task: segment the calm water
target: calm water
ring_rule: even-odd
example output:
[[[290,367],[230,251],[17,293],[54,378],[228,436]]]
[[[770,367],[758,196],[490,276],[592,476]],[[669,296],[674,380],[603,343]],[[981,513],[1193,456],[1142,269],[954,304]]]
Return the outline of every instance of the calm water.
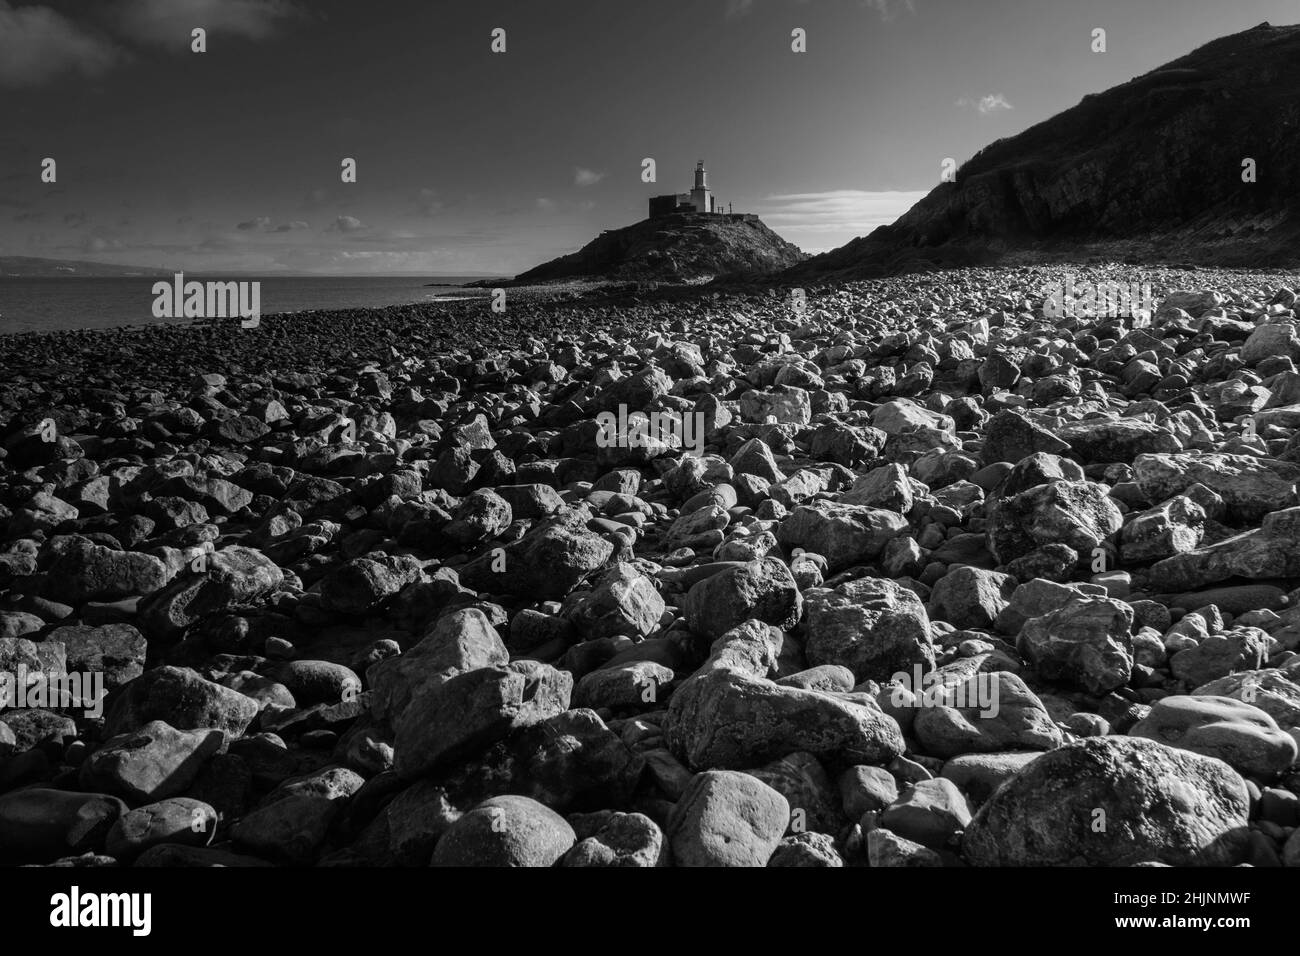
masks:
[[[152,313],[154,298],[152,287],[160,278],[0,277],[0,333],[107,327],[193,321],[184,319],[155,319]],[[487,294],[485,290],[466,290],[456,286],[475,277],[278,277],[261,279],[261,314],[319,309],[369,307],[435,301],[440,298]],[[186,273],[185,280],[228,279],[248,280],[258,278],[246,276],[206,276]],[[428,287],[433,281],[441,285]]]

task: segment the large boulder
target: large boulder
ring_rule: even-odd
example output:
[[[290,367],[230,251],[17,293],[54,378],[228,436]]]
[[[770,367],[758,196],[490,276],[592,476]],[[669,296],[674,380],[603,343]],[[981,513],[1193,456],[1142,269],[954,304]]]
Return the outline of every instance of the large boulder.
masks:
[[[198,775],[206,761],[222,747],[222,733],[216,730],[182,731],[172,727],[160,720],[154,720],[135,730],[109,739],[83,762],[80,769],[80,783],[84,790],[112,793],[134,803],[147,803],[183,794]]]
[[[1149,501],[1158,502],[1182,493],[1195,484],[1205,485],[1222,497],[1229,510],[1229,516],[1242,522],[1257,521],[1269,512],[1297,505],[1296,483],[1300,478],[1300,464],[1259,457],[1227,454],[1146,454],[1140,455],[1133,461],[1134,477],[1140,491]]]
[[[779,685],[765,677],[776,665],[776,640],[767,625],[752,620],[734,629],[715,642],[710,659],[673,693],[663,727],[666,742],[675,756],[692,768],[752,768],[795,752],[805,752],[819,758],[858,764],[882,764],[903,751],[903,739],[897,723],[882,711],[873,697],[864,693],[829,693]]]
[[[935,583],[930,595],[929,612],[932,618],[948,622],[959,629],[988,629],[994,626],[999,614],[1006,608],[1018,584],[1012,576],[962,565],[953,568]]]
[[[411,779],[448,764],[471,757],[518,728],[525,727],[567,710],[573,685],[573,674],[533,661],[517,661],[503,666],[496,665],[463,672],[441,683],[428,684],[393,718],[395,769],[401,777]]]
[[[1173,865],[1230,866],[1242,862],[1247,848],[1250,799],[1244,780],[1224,762],[1140,738],[1101,737],[1070,744],[1042,755],[1001,786],[980,809],[965,832],[962,849],[967,860],[975,866],[1125,866],[1152,862]]]
[[[587,525],[592,516],[586,508],[574,508],[539,523],[520,540],[505,547],[502,554],[491,548],[459,571],[462,584],[477,591],[524,596],[531,600],[562,599],[587,576],[604,565],[614,552],[614,544],[598,533],[588,530]]]
[[[394,719],[404,711],[416,697],[430,693],[433,688],[459,674],[481,668],[509,663],[509,654],[503,640],[480,608],[463,608],[441,616],[427,630],[419,642],[402,654],[382,660],[369,668],[366,676],[371,689],[370,705],[372,713],[380,719]]]
[[[124,685],[113,699],[106,714],[105,731],[108,736],[124,734],[141,728],[152,721],[162,721],[178,730],[214,729],[223,731],[232,738],[242,735],[259,711],[259,704],[250,697],[206,679],[193,670],[168,665],[155,668]]]
[[[1028,488],[1011,497],[996,499],[991,503],[987,533],[989,549],[999,561],[1006,563],[1046,545],[1065,544],[1080,554],[1088,556],[1122,527],[1121,512],[1104,486],[1086,481],[1055,481]]]
[[[886,544],[907,526],[907,520],[898,513],[877,508],[818,501],[796,507],[781,523],[777,532],[778,542],[787,547],[797,547],[825,556],[832,572],[842,570],[853,565],[874,560],[880,556]]]
[[[512,795],[503,795],[487,799],[457,820],[437,844],[430,864],[434,866],[547,867],[556,865],[577,841],[574,830],[564,818],[544,805],[527,797]]]
[[[788,566],[777,558],[767,557],[707,577],[693,585],[686,596],[683,611],[688,625],[693,632],[713,640],[747,620],[756,619],[784,629],[792,629],[798,622],[802,613],[803,599]]]
[[[587,639],[625,636],[639,641],[657,629],[667,606],[652,580],[631,565],[620,563],[601,576],[593,589],[583,594],[570,610],[568,616],[578,633]]]
[[[79,535],[55,537],[47,547],[48,566],[44,576],[44,593],[51,598],[72,603],[94,600],[113,600],[125,597],[149,595],[166,584],[170,576],[167,565],[157,557],[139,552],[118,550],[101,545]]]
[[[1017,640],[1017,649],[1042,679],[1067,683],[1095,694],[1104,694],[1126,684],[1133,670],[1132,637],[1133,610],[1129,605],[1113,599],[1096,597],[1071,598],[1063,607],[1025,623]]]
[[[1062,734],[1040,700],[1019,677],[1006,671],[972,675],[953,685],[938,684],[932,700],[921,698],[912,727],[912,733],[928,755],[945,758],[974,753],[991,753],[1022,749],[1049,750],[1061,745]]]
[[[1091,419],[1065,424],[1056,430],[1056,435],[1066,442],[1074,453],[1087,463],[1132,462],[1137,455],[1147,453],[1177,453],[1183,451],[1183,444],[1176,435],[1166,427],[1136,418],[1116,418],[1112,419]]]
[[[196,622],[228,611],[236,607],[255,603],[280,587],[284,581],[284,573],[276,564],[255,549],[233,545],[201,558],[200,567],[176,578],[171,584],[149,596],[139,607],[139,625],[152,639],[177,640]]]
[[[690,867],[765,867],[785,832],[790,814],[789,804],[781,794],[749,774],[723,770],[699,773],[673,809],[667,830],[675,865]]]
[[[918,665],[926,672],[934,666],[934,651],[930,637],[930,621],[925,607],[915,592],[888,579],[865,577],[844,583],[835,589],[811,589],[805,594],[804,649],[809,665],[841,665],[850,669],[858,682],[868,680],[887,681],[897,672],[910,673]]]
[[[1233,698],[1208,695],[1180,696],[1164,697],[1154,703],[1149,713],[1130,730],[1131,736],[1148,738],[1181,749],[1221,759],[1241,773],[1266,779],[1290,767],[1297,758],[1297,740],[1279,728],[1273,718],[1259,708]]]

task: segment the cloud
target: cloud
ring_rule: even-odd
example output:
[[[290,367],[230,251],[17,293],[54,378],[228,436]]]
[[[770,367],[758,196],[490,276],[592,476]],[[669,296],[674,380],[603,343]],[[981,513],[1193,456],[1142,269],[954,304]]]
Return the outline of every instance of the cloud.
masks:
[[[85,30],[50,8],[39,6],[13,7],[5,0],[0,0],[0,87],[22,88],[39,86],[64,73],[76,73],[93,78],[103,74],[119,61],[123,54],[112,42]]]
[[[117,25],[124,36],[140,41],[173,48],[178,52],[189,52],[192,29],[202,26],[210,36],[220,34],[258,41],[272,36],[282,21],[297,17],[302,12],[289,0],[120,0],[115,9]]]
[[[124,246],[119,239],[98,235],[90,235],[83,240],[79,247],[83,252],[92,253],[121,250]]]
[[[859,0],[859,5],[877,12],[883,21],[892,21],[902,12],[915,13],[914,0]],[[726,20],[737,20],[748,16],[755,8],[757,0],[727,0],[724,16]],[[811,0],[795,0],[800,6],[808,5]]]
[[[765,198],[755,210],[767,224],[780,234],[801,233],[816,239],[818,235],[835,237],[863,235],[882,225],[893,222],[924,196],[926,192],[896,191],[867,191],[846,189],[820,192],[771,195]]]
[[[238,223],[236,228],[241,231],[266,231],[270,229],[272,221],[269,217],[262,216],[251,220]]]
[[[586,187],[594,185],[601,181],[607,174],[580,167],[574,167],[575,186]]]
[[[861,5],[876,11],[884,21],[892,21],[903,11],[910,13],[915,13],[914,0],[861,0]]]
[[[731,20],[738,19],[748,15],[753,9],[755,0],[727,0],[727,4],[725,12],[726,19]]]
[[[1001,93],[984,95],[977,100],[967,97],[962,97],[955,102],[957,106],[975,108],[979,113],[984,115],[1001,110],[1010,110],[1014,108]]]
[[[274,231],[278,233],[282,233],[305,230],[310,230],[310,225],[303,221],[290,221],[292,222],[282,224],[276,227]]]
[[[79,228],[87,222],[87,214],[83,211],[78,212],[72,212],[66,213],[63,217],[63,223],[72,228]]]
[[[555,211],[557,206],[554,200],[545,197],[541,197],[536,200],[536,206],[538,210],[549,213]]]
[[[424,216],[433,216],[443,209],[443,203],[439,198],[436,190],[429,188],[421,188],[418,192],[416,199],[417,213]]]
[[[326,229],[327,232],[337,232],[348,233],[362,230],[368,228],[358,219],[351,216],[338,216]]]

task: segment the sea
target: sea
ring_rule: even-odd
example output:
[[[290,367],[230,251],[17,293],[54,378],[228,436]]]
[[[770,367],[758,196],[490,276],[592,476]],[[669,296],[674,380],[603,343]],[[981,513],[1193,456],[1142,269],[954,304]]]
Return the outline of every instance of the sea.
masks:
[[[192,324],[193,319],[158,319],[153,316],[153,287],[162,277],[22,277],[0,276],[0,335],[20,332],[107,328],[171,323]],[[359,308],[455,300],[488,295],[490,290],[465,288],[465,284],[488,276],[370,277],[209,276],[185,273],[185,281],[261,281],[260,310],[262,315],[309,310]]]

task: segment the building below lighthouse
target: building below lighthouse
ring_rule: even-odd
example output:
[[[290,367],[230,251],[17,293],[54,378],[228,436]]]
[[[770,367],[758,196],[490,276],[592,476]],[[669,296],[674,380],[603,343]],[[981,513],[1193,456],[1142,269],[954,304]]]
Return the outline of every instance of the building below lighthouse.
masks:
[[[700,160],[695,168],[693,189],[686,193],[668,194],[649,198],[649,218],[654,218],[683,213],[720,214],[724,211],[708,185],[704,161]]]

